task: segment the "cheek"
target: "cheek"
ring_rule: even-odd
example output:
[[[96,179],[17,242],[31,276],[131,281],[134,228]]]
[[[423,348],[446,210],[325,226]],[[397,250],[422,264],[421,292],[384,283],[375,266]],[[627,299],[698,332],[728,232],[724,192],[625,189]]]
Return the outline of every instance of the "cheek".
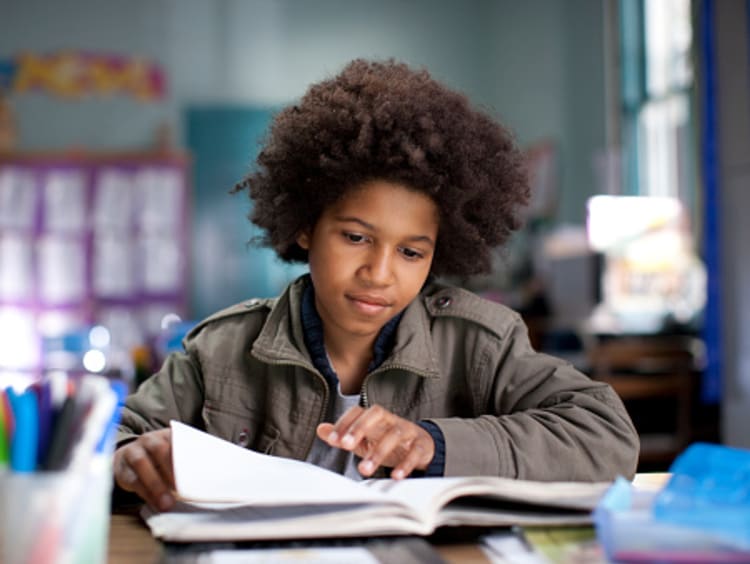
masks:
[[[424,266],[419,268],[415,268],[405,269],[400,278],[403,285],[404,293],[411,295],[411,298],[415,297],[419,292],[426,281],[430,271],[430,265],[429,263]]]
[[[308,266],[312,276],[318,286],[333,286],[351,274],[350,268],[353,263],[351,259],[348,259],[332,245],[321,250],[318,246],[318,251],[308,254]]]

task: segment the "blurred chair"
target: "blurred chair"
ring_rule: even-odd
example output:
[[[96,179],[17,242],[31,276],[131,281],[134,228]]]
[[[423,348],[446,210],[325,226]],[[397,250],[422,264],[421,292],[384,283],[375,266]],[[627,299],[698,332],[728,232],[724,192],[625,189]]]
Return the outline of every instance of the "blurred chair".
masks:
[[[691,420],[696,377],[702,350],[701,341],[691,336],[654,335],[650,336],[614,336],[601,338],[589,348],[588,355],[591,378],[609,383],[622,399],[632,418],[641,438],[641,450],[639,460],[639,470],[645,470],[666,468],[672,461],[694,438]]]

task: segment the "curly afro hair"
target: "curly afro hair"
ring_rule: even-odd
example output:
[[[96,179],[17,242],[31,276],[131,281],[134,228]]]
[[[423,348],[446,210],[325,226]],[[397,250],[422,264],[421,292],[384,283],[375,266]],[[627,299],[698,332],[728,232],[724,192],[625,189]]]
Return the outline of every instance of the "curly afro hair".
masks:
[[[307,253],[295,243],[298,232],[312,229],[325,208],[365,182],[376,179],[400,183],[429,195],[436,203],[440,213],[438,238],[432,265],[432,274],[463,276],[491,272],[491,249],[504,243],[521,224],[520,211],[530,198],[524,160],[508,131],[485,114],[470,107],[467,98],[432,79],[426,70],[415,70],[392,60],[377,63],[358,59],[348,64],[339,75],[311,86],[299,103],[283,110],[275,118],[257,160],[259,167],[236,186],[235,191],[247,189],[254,206],[248,218],[265,232],[260,242],[273,248],[283,260],[307,262]]]

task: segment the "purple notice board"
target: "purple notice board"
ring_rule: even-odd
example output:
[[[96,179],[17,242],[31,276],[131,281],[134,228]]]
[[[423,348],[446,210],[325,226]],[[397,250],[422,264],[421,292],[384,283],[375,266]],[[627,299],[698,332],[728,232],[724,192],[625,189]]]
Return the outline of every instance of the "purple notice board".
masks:
[[[187,156],[167,154],[80,155],[0,155],[0,386],[4,375],[19,374],[34,378],[50,367],[41,348],[44,337],[59,337],[97,323],[109,328],[112,347],[126,354],[158,333],[163,316],[174,313],[184,318],[187,298],[190,195]]]

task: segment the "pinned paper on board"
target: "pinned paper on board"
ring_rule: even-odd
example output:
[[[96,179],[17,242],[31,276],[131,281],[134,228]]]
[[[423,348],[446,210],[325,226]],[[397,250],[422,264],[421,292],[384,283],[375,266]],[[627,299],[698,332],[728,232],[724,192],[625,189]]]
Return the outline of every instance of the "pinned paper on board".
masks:
[[[140,227],[142,231],[150,233],[156,232],[173,234],[178,231],[181,221],[183,206],[183,198],[182,181],[179,175],[173,170],[166,168],[149,167],[140,171],[136,175],[135,180],[140,200]]]
[[[144,293],[167,293],[177,291],[181,285],[182,265],[185,258],[181,256],[179,245],[172,237],[156,236],[145,236],[140,241],[141,250],[139,254],[142,258],[143,262],[139,270],[142,275],[141,283]]]
[[[104,297],[130,297],[136,290],[136,267],[133,246],[129,238],[115,231],[99,232],[94,240],[92,263],[92,280],[94,292],[98,295]]]
[[[37,194],[34,177],[31,172],[15,167],[0,168],[0,228],[28,231],[31,231],[34,227],[37,199]]]
[[[33,248],[31,238],[27,235],[17,235],[10,233],[6,235],[0,234],[0,300],[17,301],[26,301],[33,298]]]
[[[181,154],[124,155],[75,153],[26,155],[16,160],[6,154],[0,163],[0,335],[8,336],[0,355],[0,385],[24,385],[46,370],[64,369],[55,358],[45,358],[44,343],[100,323],[108,324],[114,346],[132,347],[158,336],[159,325],[151,319],[153,307],[184,317],[188,292],[188,206],[187,161]],[[122,361],[117,367],[114,348],[108,352],[110,364],[97,363],[103,370],[128,369],[127,348],[119,351]],[[77,362],[64,362],[64,368],[81,372],[85,367],[79,350],[72,352]],[[30,331],[20,330],[19,315]],[[120,315],[122,309],[129,309],[128,315]],[[149,327],[144,326],[147,310]]]
[[[69,232],[80,233],[86,228],[86,178],[84,172],[77,170],[62,170],[50,171],[46,176],[43,188],[44,196],[43,203],[43,220],[44,230],[48,232]]]
[[[125,231],[126,233],[130,231],[134,212],[134,184],[132,178],[132,174],[116,168],[108,167],[100,171],[96,178],[93,202],[93,211],[94,225],[97,233],[105,231]]]
[[[39,255],[39,297],[43,303],[52,304],[66,304],[83,300],[86,292],[85,249],[79,241],[73,238],[68,239],[46,236],[40,239],[38,247]]]

